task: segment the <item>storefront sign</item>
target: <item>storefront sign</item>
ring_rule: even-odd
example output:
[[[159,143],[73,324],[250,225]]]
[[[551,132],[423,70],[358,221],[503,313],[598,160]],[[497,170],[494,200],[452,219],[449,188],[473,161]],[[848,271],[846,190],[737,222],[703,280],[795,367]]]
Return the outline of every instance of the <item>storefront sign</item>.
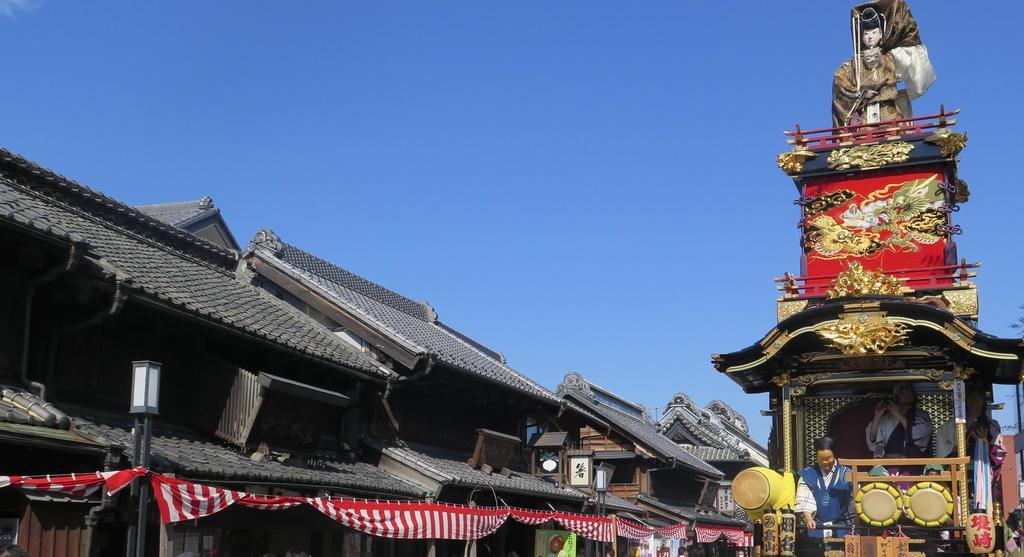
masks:
[[[577,537],[575,533],[563,530],[535,530],[535,546],[534,555],[541,557],[576,557],[576,547]]]

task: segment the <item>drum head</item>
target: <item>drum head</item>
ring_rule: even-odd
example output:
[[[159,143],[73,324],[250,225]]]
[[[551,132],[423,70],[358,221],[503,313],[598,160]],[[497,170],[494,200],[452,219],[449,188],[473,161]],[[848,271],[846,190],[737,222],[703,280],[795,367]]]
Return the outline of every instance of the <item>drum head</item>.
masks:
[[[760,510],[767,504],[771,490],[769,480],[759,471],[755,469],[748,469],[739,473],[733,481],[733,495],[736,502],[740,507],[746,510]]]
[[[874,521],[883,522],[890,521],[900,508],[895,497],[887,491],[880,489],[875,489],[862,494],[861,503],[864,515]]]
[[[910,503],[910,507],[913,511],[916,517],[926,522],[937,521],[947,516],[946,512],[947,504],[945,496],[937,490],[930,488],[918,489],[914,494],[909,497]]]

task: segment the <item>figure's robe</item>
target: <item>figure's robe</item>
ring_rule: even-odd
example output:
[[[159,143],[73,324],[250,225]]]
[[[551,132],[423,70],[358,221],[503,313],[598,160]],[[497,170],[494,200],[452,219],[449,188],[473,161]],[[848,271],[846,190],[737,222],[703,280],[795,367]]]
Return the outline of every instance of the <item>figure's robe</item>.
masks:
[[[867,123],[898,119],[904,116],[898,102],[897,75],[894,56],[890,53],[883,53],[877,66],[869,69],[862,61],[859,92],[857,85],[855,62],[853,58],[843,63],[835,72],[833,86],[833,103],[832,110],[834,126],[858,125],[862,123]],[[870,89],[878,93],[868,100],[862,94]]]

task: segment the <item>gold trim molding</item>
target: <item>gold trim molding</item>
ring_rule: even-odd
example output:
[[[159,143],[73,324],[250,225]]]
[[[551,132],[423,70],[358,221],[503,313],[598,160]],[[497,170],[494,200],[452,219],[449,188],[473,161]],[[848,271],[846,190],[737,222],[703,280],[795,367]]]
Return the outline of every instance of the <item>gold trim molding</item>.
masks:
[[[880,271],[865,270],[860,262],[850,262],[848,269],[839,273],[833,281],[830,288],[827,292],[827,297],[831,299],[847,297],[874,295],[899,295],[903,293],[905,287],[900,280],[895,277],[887,275]]]
[[[817,157],[819,155],[802,146],[797,146],[791,151],[782,153],[777,156],[777,165],[788,175],[798,174],[803,171],[803,166],[806,161]]]
[[[783,300],[778,300],[777,305],[777,321],[780,322],[804,310],[808,305],[808,300],[797,300],[793,301]]]
[[[827,160],[827,167],[834,170],[844,170],[852,168],[875,168],[891,164],[906,162],[915,146],[913,144],[901,141],[866,146],[862,145],[848,148],[837,149],[831,152]]]
[[[968,140],[966,133],[957,133],[947,129],[943,129],[926,138],[924,141],[929,144],[939,146],[941,154],[944,158],[951,158],[955,157],[966,147]]]

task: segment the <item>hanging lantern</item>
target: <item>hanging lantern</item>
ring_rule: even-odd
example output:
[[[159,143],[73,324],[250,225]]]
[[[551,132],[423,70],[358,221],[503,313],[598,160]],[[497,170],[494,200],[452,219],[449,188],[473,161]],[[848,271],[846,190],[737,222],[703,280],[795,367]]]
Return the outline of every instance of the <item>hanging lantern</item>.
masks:
[[[965,528],[965,532],[969,548],[972,554],[986,554],[990,553],[994,550],[996,545],[995,532],[995,523],[991,516],[985,513],[974,513],[969,516]]]

